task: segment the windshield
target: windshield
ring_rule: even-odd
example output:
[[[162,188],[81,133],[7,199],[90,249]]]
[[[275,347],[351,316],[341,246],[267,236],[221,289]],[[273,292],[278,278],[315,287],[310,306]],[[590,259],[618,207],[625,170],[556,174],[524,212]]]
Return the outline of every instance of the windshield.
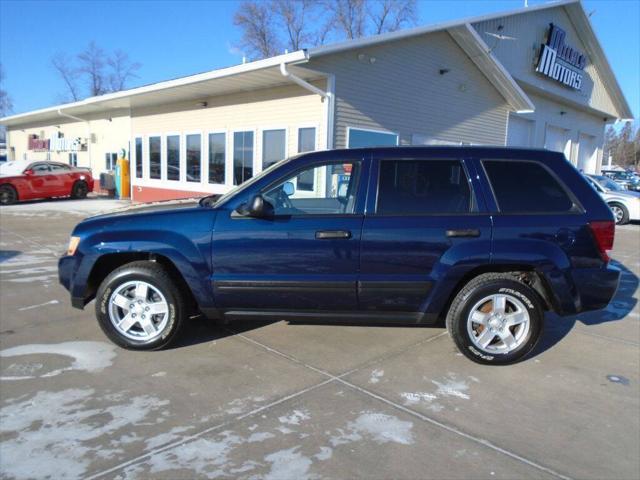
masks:
[[[299,155],[289,157],[289,158],[273,164],[255,176],[240,185],[235,187],[231,190],[220,197],[217,200],[212,206],[214,207],[218,207],[224,204],[228,200],[246,189],[268,174],[276,168],[282,166],[286,163],[298,157]]]
[[[609,178],[604,176],[594,176],[593,179],[598,182],[598,184],[607,190],[616,191],[625,191],[625,189],[618,184]]]

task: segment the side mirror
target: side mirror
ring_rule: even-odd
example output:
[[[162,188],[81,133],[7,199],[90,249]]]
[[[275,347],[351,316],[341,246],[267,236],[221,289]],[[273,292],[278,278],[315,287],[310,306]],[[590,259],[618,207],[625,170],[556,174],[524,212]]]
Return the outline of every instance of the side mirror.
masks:
[[[34,175],[34,171],[31,169],[27,169],[22,173],[25,175],[29,176]]]
[[[270,203],[263,198],[263,196],[258,194],[251,199],[247,205],[247,212],[249,216],[256,218],[267,218],[272,217],[274,212],[273,207]]]
[[[290,196],[294,194],[295,192],[295,187],[293,183],[288,181],[283,184],[283,192],[288,196]]]

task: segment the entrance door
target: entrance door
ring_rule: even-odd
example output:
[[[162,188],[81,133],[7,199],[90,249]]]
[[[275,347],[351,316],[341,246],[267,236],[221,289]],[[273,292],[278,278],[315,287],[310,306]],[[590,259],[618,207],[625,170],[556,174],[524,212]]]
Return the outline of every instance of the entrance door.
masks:
[[[511,113],[508,121],[507,146],[524,147],[531,147],[533,142],[533,130],[534,122],[530,120],[520,117],[515,114]]]
[[[581,133],[579,136],[578,157],[577,168],[587,174],[597,174],[597,157],[596,138],[595,136]]]
[[[429,159],[395,158],[390,156],[375,159],[369,192],[377,192],[377,198],[369,196],[363,228],[361,252],[361,273],[359,279],[359,301],[361,310],[382,310],[398,312],[427,312],[432,287],[457,259],[456,251],[461,250],[468,262],[489,262],[491,223],[488,214],[481,214],[472,188],[467,166],[462,159],[447,157]]]
[[[363,167],[363,161],[344,160],[311,164],[294,171],[259,192],[267,203],[273,206],[273,216],[269,218],[254,218],[240,215],[236,212],[223,210],[218,213],[214,229],[212,251],[212,277],[216,306],[224,310],[320,310],[341,311],[357,309],[356,288],[364,199],[359,197]]]
[[[545,143],[544,147],[549,150],[560,152],[564,153],[565,157],[571,162],[571,147],[570,130],[550,125],[547,124],[545,134]]]

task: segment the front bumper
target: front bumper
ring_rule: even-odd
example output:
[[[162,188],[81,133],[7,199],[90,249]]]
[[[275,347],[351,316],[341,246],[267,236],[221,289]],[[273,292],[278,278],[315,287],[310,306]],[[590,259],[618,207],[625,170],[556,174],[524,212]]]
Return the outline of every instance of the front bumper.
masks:
[[[71,294],[71,303],[74,308],[83,309],[87,302],[84,295],[88,274],[83,273],[82,264],[82,259],[78,256],[67,256],[60,257],[58,264],[58,271],[59,283],[65,287]]]

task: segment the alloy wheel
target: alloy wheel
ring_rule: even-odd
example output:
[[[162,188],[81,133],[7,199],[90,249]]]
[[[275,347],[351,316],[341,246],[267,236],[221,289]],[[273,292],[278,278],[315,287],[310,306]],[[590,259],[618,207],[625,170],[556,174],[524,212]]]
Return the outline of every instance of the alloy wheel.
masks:
[[[467,330],[470,338],[476,347],[486,352],[503,354],[514,351],[526,341],[530,327],[530,316],[524,304],[514,296],[506,294],[495,294],[483,298],[472,307],[467,320]]]
[[[130,339],[146,342],[152,340],[162,334],[169,320],[169,305],[163,294],[155,286],[143,281],[129,281],[119,286],[111,295],[109,301],[109,319],[119,333]]]

